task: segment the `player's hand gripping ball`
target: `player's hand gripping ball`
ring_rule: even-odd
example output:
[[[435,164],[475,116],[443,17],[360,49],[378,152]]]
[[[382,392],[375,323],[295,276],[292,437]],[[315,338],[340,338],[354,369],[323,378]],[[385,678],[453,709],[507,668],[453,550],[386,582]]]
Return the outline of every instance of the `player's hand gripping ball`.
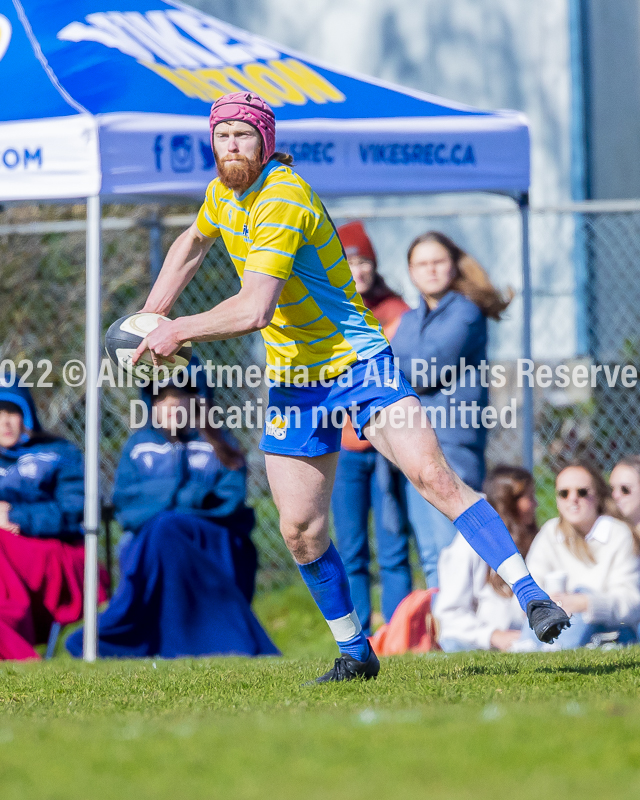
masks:
[[[150,350],[146,350],[135,365],[132,364],[132,357],[143,339],[158,326],[158,321],[169,319],[158,314],[147,312],[142,312],[126,316],[119,319],[110,326],[105,337],[105,348],[108,355],[114,363],[129,373],[140,378],[147,377],[152,378],[155,370],[160,367],[165,367],[170,377],[178,369],[189,364],[192,354],[192,347],[190,342],[185,342],[173,356],[174,362],[156,355],[157,367],[155,367]],[[163,368],[162,375],[168,375]]]

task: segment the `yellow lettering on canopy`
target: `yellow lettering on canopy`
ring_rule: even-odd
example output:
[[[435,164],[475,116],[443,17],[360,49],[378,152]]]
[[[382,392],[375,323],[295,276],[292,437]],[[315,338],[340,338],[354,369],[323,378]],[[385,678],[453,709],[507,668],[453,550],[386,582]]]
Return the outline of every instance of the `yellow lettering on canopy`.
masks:
[[[170,68],[159,63],[139,62],[170,82],[188,97],[196,98],[206,101],[214,101],[225,94],[245,90],[258,94],[274,107],[280,107],[285,104],[304,105],[308,102],[308,98],[317,103],[336,102],[344,102],[346,98],[340,91],[319,74],[305,64],[294,59],[272,60],[269,65],[257,62],[245,65],[243,70],[232,66],[221,69],[206,68],[194,70],[183,68]]]
[[[189,97],[205,100],[215,100],[226,92],[216,90],[214,87],[200,80],[197,75],[185,69],[171,69],[160,64],[149,62],[140,62],[170,82],[183,93]]]
[[[301,90],[312,100],[317,103],[336,102],[343,102],[347,99],[344,94],[318,73],[303,63],[294,58],[269,61],[270,66],[284,76]]]
[[[274,92],[272,88],[262,82],[258,82],[236,67],[227,67],[224,71],[231,79],[236,81],[241,88],[245,88],[263,97],[264,100],[276,107],[281,107],[283,103],[278,94]]]
[[[211,86],[214,91],[218,92],[217,97],[243,90],[249,88],[253,92],[258,93],[257,88],[248,86],[244,83],[239,83],[235,76],[227,74],[227,70],[208,69],[200,69],[196,71],[197,76]],[[235,70],[240,75],[239,71]]]
[[[226,93],[220,90],[216,87],[203,80],[198,76],[197,71],[191,70],[184,68],[179,68],[173,72],[180,78],[187,80],[197,91],[202,92],[204,96],[202,99],[215,100],[224,95]]]
[[[196,71],[197,75],[221,91],[220,97],[231,92],[241,92],[247,90],[264,98],[267,102],[274,106],[281,106],[282,103],[275,94],[265,91],[236,67],[227,67],[224,69],[200,69]]]
[[[258,63],[248,64],[244,67],[245,74],[249,75],[254,82],[263,88],[262,91],[266,91],[272,94],[276,94],[278,98],[286,103],[297,105],[305,105],[308,101],[304,94],[301,92],[297,86],[264,64]]]

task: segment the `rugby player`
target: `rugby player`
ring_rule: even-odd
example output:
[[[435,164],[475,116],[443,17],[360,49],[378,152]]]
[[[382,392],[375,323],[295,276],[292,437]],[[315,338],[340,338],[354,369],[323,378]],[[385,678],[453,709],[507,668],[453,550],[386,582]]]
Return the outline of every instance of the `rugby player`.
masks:
[[[511,586],[539,639],[551,642],[569,623],[569,617],[533,581],[504,524],[492,507],[458,478],[447,463],[417,397],[402,372],[394,372],[392,352],[378,322],[362,303],[331,219],[316,193],[291,167],[291,157],[275,152],[275,117],[270,107],[256,94],[238,92],[219,98],[211,109],[210,128],[218,175],[210,184],[196,221],[174,241],[142,311],[167,315],[217,237],[221,236],[243,284],[239,292],[206,312],[161,323],[139,346],[133,362],[148,348],[155,356],[170,357],[186,341],[214,341],[261,331],[266,346],[270,404],[260,446],[265,453],[268,479],[280,517],[281,533],[313,597],[329,625],[341,653],[330,670],[316,680],[320,682],[376,677],[380,664],[362,631],[352,602],[345,568],[328,534],[329,510],[341,434],[336,408],[350,411],[356,432],[399,467],[424,497],[452,521],[474,549]],[[287,407],[300,410],[288,414]]]

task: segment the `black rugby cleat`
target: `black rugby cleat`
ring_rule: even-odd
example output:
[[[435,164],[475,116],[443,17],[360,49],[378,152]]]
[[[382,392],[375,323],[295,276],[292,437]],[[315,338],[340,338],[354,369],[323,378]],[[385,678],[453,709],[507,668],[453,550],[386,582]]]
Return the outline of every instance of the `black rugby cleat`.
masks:
[[[565,628],[569,628],[571,624],[570,619],[564,610],[553,601],[549,600],[532,600],[527,605],[527,615],[530,627],[534,632],[538,639],[544,643],[550,643],[554,641]]]
[[[367,680],[376,678],[380,669],[380,662],[370,645],[370,650],[368,658],[364,661],[359,661],[348,655],[342,655],[336,659],[333,667],[325,674],[315,679],[315,683],[319,683],[341,681],[348,681],[360,678]]]

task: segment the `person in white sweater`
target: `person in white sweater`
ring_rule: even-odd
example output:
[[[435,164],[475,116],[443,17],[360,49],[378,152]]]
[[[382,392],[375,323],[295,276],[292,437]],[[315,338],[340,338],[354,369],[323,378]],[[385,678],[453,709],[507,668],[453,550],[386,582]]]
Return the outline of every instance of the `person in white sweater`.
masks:
[[[439,644],[445,652],[468,650],[509,650],[515,641],[520,638],[522,625],[527,619],[512,592],[496,573],[476,554],[459,532],[449,546],[441,551],[438,564],[439,593],[435,597],[433,612],[439,627]],[[536,504],[533,476],[521,467],[499,466],[490,472],[482,486],[488,501],[502,517],[520,552],[525,558],[536,533],[535,513]]]
[[[620,519],[608,487],[601,475],[587,463],[576,463],[562,470],[556,478],[556,499],[559,516],[547,522],[541,529],[528,554],[527,563],[534,578],[571,617],[571,627],[563,631],[551,649],[570,649],[587,645],[596,634],[609,634],[609,638],[625,644],[637,641],[636,632],[640,618],[640,568],[634,540],[630,528]],[[523,639],[528,638],[538,650],[538,644],[523,628]]]

